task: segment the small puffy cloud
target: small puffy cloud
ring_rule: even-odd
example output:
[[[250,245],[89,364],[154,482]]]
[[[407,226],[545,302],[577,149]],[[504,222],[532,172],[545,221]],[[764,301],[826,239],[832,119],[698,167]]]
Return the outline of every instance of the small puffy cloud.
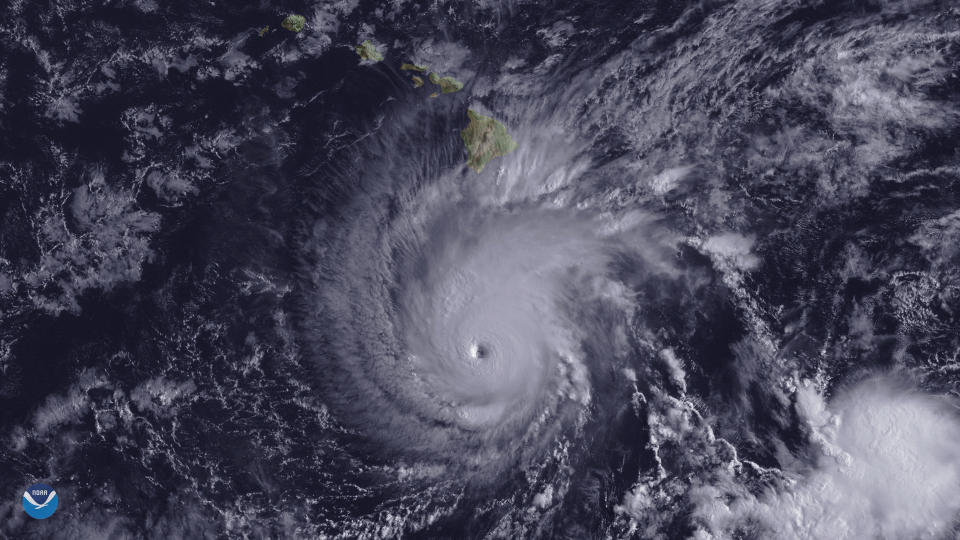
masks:
[[[151,411],[160,416],[167,416],[174,413],[182,401],[186,399],[196,391],[196,387],[192,381],[180,382],[172,381],[162,377],[158,377],[149,380],[135,388],[130,394],[130,399],[142,411]]]
[[[724,261],[743,271],[754,269],[759,263],[759,258],[752,253],[754,242],[754,236],[745,236],[738,233],[729,232],[711,236],[703,242],[702,249],[713,257]]]
[[[72,193],[68,216],[61,209],[59,203],[54,202],[42,209],[35,218],[38,247],[42,254],[38,265],[23,274],[21,280],[27,286],[30,297],[35,306],[53,314],[68,311],[76,313],[80,312],[79,297],[89,289],[110,290],[119,284],[139,280],[144,265],[153,255],[149,237],[159,228],[160,219],[158,214],[141,210],[137,207],[134,191],[112,189],[104,182],[99,172],[89,185],[79,187]]]
[[[659,196],[664,195],[677,188],[682,181],[692,172],[694,166],[680,166],[663,170],[648,180],[649,187],[653,193]]]

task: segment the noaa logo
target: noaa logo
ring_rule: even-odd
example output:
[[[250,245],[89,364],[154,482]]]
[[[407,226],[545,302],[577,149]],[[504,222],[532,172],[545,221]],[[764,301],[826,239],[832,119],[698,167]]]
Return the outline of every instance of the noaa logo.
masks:
[[[44,519],[49,517],[55,513],[58,505],[58,496],[51,486],[42,483],[38,483],[30,486],[25,490],[22,496],[22,501],[23,507],[27,514],[36,519]]]

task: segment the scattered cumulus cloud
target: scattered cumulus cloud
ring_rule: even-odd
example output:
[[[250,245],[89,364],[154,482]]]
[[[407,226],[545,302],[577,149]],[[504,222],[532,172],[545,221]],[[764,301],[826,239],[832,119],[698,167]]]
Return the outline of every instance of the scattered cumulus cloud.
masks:
[[[755,238],[737,233],[723,233],[707,238],[702,245],[702,249],[716,259],[719,259],[743,271],[754,269],[759,263],[759,258],[752,253]]]

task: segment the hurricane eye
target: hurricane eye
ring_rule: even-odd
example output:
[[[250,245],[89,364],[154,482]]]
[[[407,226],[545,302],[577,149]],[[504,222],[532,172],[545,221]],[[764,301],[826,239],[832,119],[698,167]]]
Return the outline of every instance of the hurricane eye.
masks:
[[[472,342],[469,349],[469,354],[472,358],[480,360],[486,358],[489,354],[487,346],[482,343],[476,342]]]

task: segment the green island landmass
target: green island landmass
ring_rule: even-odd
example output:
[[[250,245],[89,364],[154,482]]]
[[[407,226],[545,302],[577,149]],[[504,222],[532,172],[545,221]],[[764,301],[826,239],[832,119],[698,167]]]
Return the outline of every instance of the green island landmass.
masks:
[[[295,14],[291,14],[284,19],[281,26],[286,29],[293,32],[298,33],[303,30],[306,20],[304,16],[299,15]]]
[[[464,87],[463,83],[451,77],[447,76],[442,77],[435,73],[430,73],[429,76],[430,81],[434,84],[440,86],[441,92],[445,94],[448,93],[453,93],[460,90]]]
[[[430,94],[431,98],[438,97],[440,93],[446,94],[463,90],[464,84],[452,77],[446,76],[440,76],[438,73],[432,72],[428,74],[428,78],[431,83],[440,87],[440,92],[435,92]],[[406,62],[400,65],[401,71],[414,71],[420,73],[426,73],[430,67]],[[421,88],[424,84],[424,80],[418,76],[412,76],[412,80],[415,88]]]
[[[258,32],[259,37],[263,37],[270,29],[270,25],[266,25],[268,26],[265,26],[261,29]]]
[[[505,126],[493,118],[481,115],[474,111],[468,109],[467,114],[471,122],[460,132],[468,152],[467,164],[477,172],[481,172],[485,166],[491,159],[505,155],[516,149],[517,144],[507,132]]]
[[[361,59],[376,62],[382,61],[384,57],[369,40],[365,40],[361,44],[356,46],[355,49],[357,53],[361,58]]]

